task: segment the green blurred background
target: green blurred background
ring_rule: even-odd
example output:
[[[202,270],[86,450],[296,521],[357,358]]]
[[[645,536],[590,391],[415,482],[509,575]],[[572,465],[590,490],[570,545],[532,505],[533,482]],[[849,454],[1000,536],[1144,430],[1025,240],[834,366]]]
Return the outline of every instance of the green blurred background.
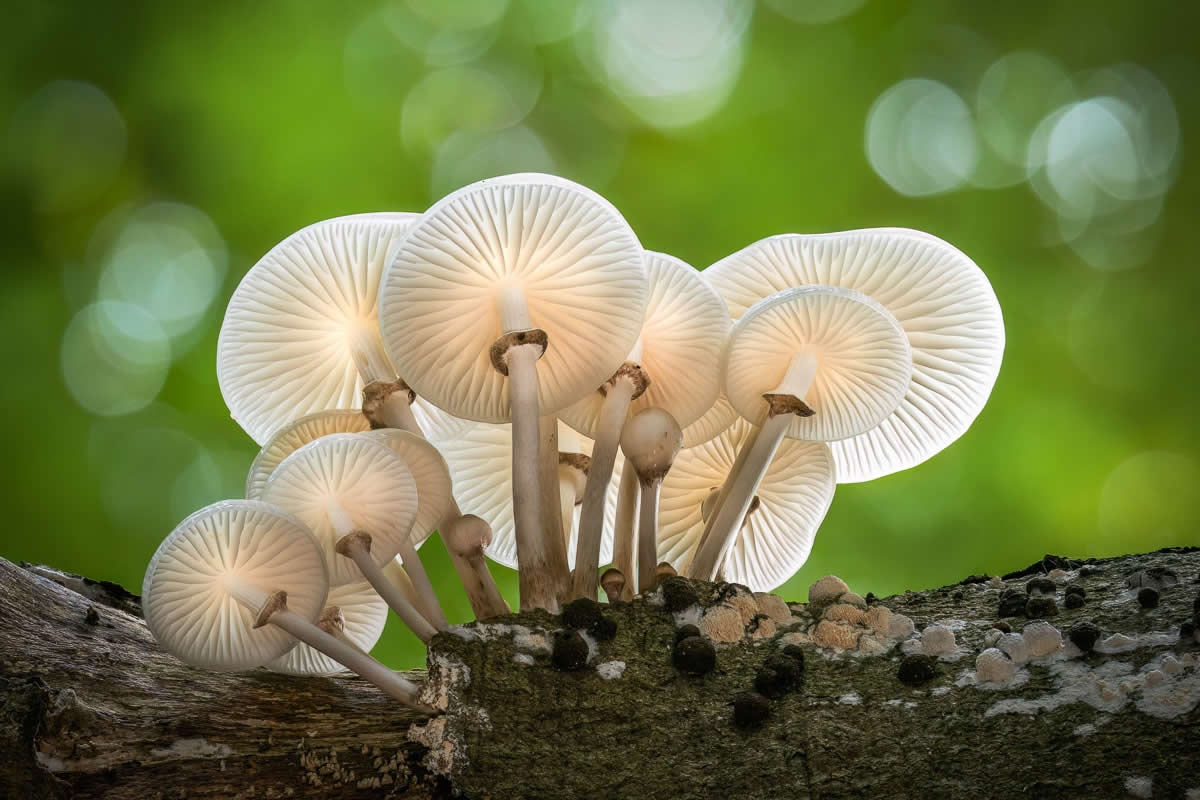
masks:
[[[922,467],[869,483],[841,486],[806,567],[780,591],[799,600],[812,580],[833,571],[861,592],[889,593],[1023,567],[1047,552],[1095,557],[1200,542],[1197,451],[1198,274],[1193,236],[1200,207],[1195,151],[1200,73],[1195,47],[1200,5],[1192,3],[965,2],[857,0],[395,0],[377,6],[294,2],[175,4],[34,3],[10,12],[0,39],[6,154],[0,186],[3,239],[3,477],[9,517],[0,531],[0,557],[41,562],[137,588],[156,544],[192,509],[239,494],[256,447],[227,416],[214,375],[216,337],[225,305],[240,276],[273,244],[309,222],[359,211],[423,209],[442,194],[480,177],[525,170],[551,171],[590,185],[621,209],[648,248],[675,253],[699,268],[767,234],[903,225],[933,232],[968,252],[989,275],[1005,312],[1008,340],[1004,368],[988,406],[965,437]],[[453,622],[471,615],[439,543],[423,548]],[[396,667],[422,663],[420,643],[391,623],[377,654]],[[495,568],[505,594],[515,601],[515,573]]]

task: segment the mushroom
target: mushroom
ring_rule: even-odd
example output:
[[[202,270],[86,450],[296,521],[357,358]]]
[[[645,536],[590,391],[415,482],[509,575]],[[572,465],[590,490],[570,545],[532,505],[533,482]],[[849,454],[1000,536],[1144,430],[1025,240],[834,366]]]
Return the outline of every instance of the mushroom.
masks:
[[[482,518],[469,514],[459,516],[448,521],[440,531],[447,548],[456,559],[455,563],[464,562],[467,566],[467,572],[460,572],[460,577],[477,618],[481,619],[510,613],[510,609],[500,593],[493,577],[487,567],[484,558],[484,551],[491,543],[492,529]]]
[[[688,572],[691,576],[711,580],[734,540],[769,464],[784,436],[819,441],[843,439],[868,431],[889,415],[903,398],[912,375],[911,350],[902,327],[881,305],[857,291],[827,286],[809,286],[773,294],[742,316],[732,332],[721,363],[728,400],[742,416],[761,425],[742,446],[735,469],[718,496]]]
[[[628,601],[634,596],[635,558],[634,535],[639,508],[640,487],[636,470],[622,466],[620,472],[617,499],[615,505],[613,528],[612,557],[614,567],[628,577],[621,591],[621,599]]]
[[[452,193],[431,207],[400,244],[381,282],[379,302],[381,331],[388,354],[417,393],[459,417],[490,423],[512,422],[513,505],[519,558],[521,607],[557,610],[557,594],[565,589],[567,558],[560,538],[542,534],[538,416],[553,414],[596,388],[616,370],[637,339],[646,306],[646,280],[640,243],[618,211],[596,193],[564,179],[538,174],[519,174],[478,182]]]
[[[384,575],[381,568],[398,554],[412,527],[419,506],[415,482],[406,464],[385,446],[356,434],[334,434],[309,443],[289,456],[274,470],[264,493],[264,499],[289,511],[309,527],[323,548],[329,567],[329,578],[334,586],[366,579],[421,641],[428,642],[437,630]]]
[[[300,447],[323,436],[335,433],[348,433],[363,432],[370,429],[370,425],[359,409],[335,409],[307,415],[287,423],[275,431],[263,446],[251,465],[246,482],[246,499],[259,499],[271,474],[286,457]]]
[[[294,233],[267,253],[243,278],[230,300],[220,331],[216,358],[219,387],[234,419],[261,445],[283,424],[316,411],[357,406],[363,389],[378,409],[387,412],[386,423],[422,432],[435,441],[456,435],[469,424],[419,400],[410,410],[408,386],[397,395],[404,402],[384,402],[401,384],[380,343],[376,307],[378,285],[388,253],[419,214],[364,214],[321,221]]]
[[[382,634],[387,618],[387,605],[366,581],[330,588],[326,604],[316,624],[327,633],[366,653],[370,651]],[[269,670],[286,674],[312,676],[326,676],[335,674],[346,669],[343,665],[304,643],[300,643],[283,656],[266,665]]]
[[[624,575],[618,568],[609,568],[600,576],[600,583],[610,604],[615,604],[622,600],[622,594],[626,584],[626,580]]]
[[[573,545],[578,533],[575,523],[576,509],[581,503],[591,462],[591,455],[584,452],[584,447],[581,437],[565,426],[560,425],[559,435],[555,437],[557,449],[557,468],[559,507],[559,513],[562,520],[562,534],[568,553],[574,553],[576,549]],[[594,448],[594,443],[591,443],[587,450]]]
[[[637,555],[638,565],[638,592],[650,591],[657,584],[657,536],[659,493],[662,481],[669,471],[681,445],[682,435],[679,425],[667,411],[656,406],[639,412],[627,422],[621,436],[621,447],[627,461],[626,468],[636,471],[641,487],[639,502],[639,522]]]
[[[663,253],[646,251],[645,260],[649,297],[640,338],[624,363],[599,388],[560,412],[560,417],[571,427],[596,440],[583,498],[571,594],[575,597],[595,596],[601,534],[605,518],[605,499],[623,427],[628,416],[649,408],[663,408],[682,426],[690,425],[712,408],[719,392],[719,374],[703,367],[717,362],[730,326],[729,314],[719,296],[691,265]]]
[[[705,269],[703,274],[723,298],[736,321],[753,305],[776,291],[808,284],[832,285],[860,291],[886,307],[906,331],[913,351],[913,379],[901,404],[882,424],[864,433],[831,443],[839,482],[861,482],[915,466],[946,447],[965,432],[985,404],[1000,367],[1005,338],[1001,310],[987,278],[969,257],[939,238],[917,231],[901,229],[873,229],[810,236],[790,234],[763,239]]]
[[[259,501],[233,500],[212,504],[187,517],[161,544],[149,563],[142,588],[142,606],[148,629],[163,648],[189,665],[219,671],[239,671],[266,664],[284,655],[300,641],[336,660],[406,705],[431,714],[431,710],[417,701],[419,688],[359,650],[314,625],[326,605],[329,584],[322,547],[302,523],[279,508]]]

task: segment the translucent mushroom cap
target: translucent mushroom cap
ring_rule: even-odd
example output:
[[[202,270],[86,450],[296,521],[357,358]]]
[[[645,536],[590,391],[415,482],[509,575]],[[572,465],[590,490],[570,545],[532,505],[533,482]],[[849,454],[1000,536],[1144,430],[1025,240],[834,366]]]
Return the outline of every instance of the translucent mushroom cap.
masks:
[[[369,652],[380,638],[386,622],[388,609],[386,603],[366,581],[330,588],[325,608],[335,607],[339,609],[344,623],[342,634],[346,640],[362,651]],[[346,667],[322,653],[301,642],[282,657],[267,665],[272,671],[293,675],[326,676],[346,672]]]
[[[478,182],[448,195],[426,212],[401,243],[381,282],[379,319],[385,347],[402,376],[418,394],[458,417],[493,423],[508,422],[511,416],[506,378],[493,367],[489,349],[504,332],[497,307],[497,296],[524,293],[531,326],[546,331],[549,346],[537,364],[540,414],[550,414],[583,397],[608,379],[631,351],[641,328],[647,296],[643,251],[631,228],[611,204],[587,188],[555,176],[522,173]]]
[[[683,449],[690,448],[711,440],[729,428],[739,418],[738,414],[722,392],[711,407],[697,420],[689,425],[683,427]]]
[[[492,527],[492,542],[484,551],[489,558],[507,567],[517,569],[517,556],[512,508],[512,449],[510,424],[481,424],[473,427],[456,440],[442,444],[440,448],[455,478],[455,495],[464,514],[474,514],[488,521]],[[608,488],[605,523],[601,544],[600,564],[611,560],[615,508],[623,457],[618,453],[613,477]],[[560,452],[578,452],[591,456],[592,442],[567,428],[559,422]],[[573,569],[580,505],[575,507],[575,522],[567,549],[569,564]],[[572,441],[579,449],[562,450]]]
[[[730,326],[730,318],[722,300],[693,267],[667,254],[647,251],[645,257],[649,296],[639,341],[641,354],[630,354],[629,360],[640,363],[651,382],[646,391],[631,402],[629,413],[633,415],[646,408],[657,407],[666,409],[683,428],[700,419],[715,403],[719,390],[719,374],[709,366],[718,361]],[[605,397],[600,391],[593,391],[558,413],[564,422],[587,436],[594,436]]]
[[[337,553],[335,548],[341,537],[353,530],[366,531],[372,538],[371,557],[381,568],[393,559],[409,534],[417,514],[418,500],[416,484],[407,465],[386,446],[356,434],[332,434],[305,445],[286,458],[273,473],[264,492],[264,499],[285,509],[308,526],[319,542],[329,566],[330,583],[335,586],[361,581],[364,577],[351,559]]]
[[[245,275],[230,300],[219,335],[216,370],[221,391],[235,421],[260,445],[283,424],[316,411],[360,406],[362,383],[352,347],[353,342],[373,342],[379,361],[386,361],[378,340],[377,302],[379,282],[388,255],[420,214],[382,213],[357,215],[321,221],[300,230],[275,246]],[[468,425],[417,399],[413,413],[426,435],[435,440],[454,435]],[[391,364],[379,363],[378,370],[392,373],[380,379],[395,379]]]
[[[743,584],[755,591],[769,591],[789,579],[807,561],[817,531],[833,499],[835,484],[834,465],[829,447],[825,443],[783,439],[756,493],[758,499],[736,536],[719,570],[726,580]],[[740,447],[754,429],[750,423],[740,418],[727,430],[709,442],[681,451],[661,487],[658,542],[659,559],[670,562],[680,573],[689,566],[705,524],[702,509],[714,488],[719,489],[731,470]]]
[[[142,588],[142,606],[148,628],[162,647],[189,665],[212,670],[237,671],[264,665],[286,654],[298,641],[276,626],[255,627],[257,609],[248,609],[236,600],[230,588],[239,582],[262,591],[264,597],[280,590],[287,593],[287,608],[302,617],[315,622],[325,605],[329,584],[322,548],[307,527],[282,509],[259,501],[227,500],[205,507],[183,520],[161,544],[149,563]]]
[[[811,359],[811,385],[799,389],[806,404],[816,412],[810,417],[793,416],[787,436],[820,442],[844,439],[873,429],[897,407],[906,393],[912,374],[911,352],[907,337],[895,318],[871,298],[852,290],[817,285],[781,291],[757,303],[741,317],[731,333],[722,362],[727,398],[741,416],[753,422],[764,418],[766,392],[781,392],[790,377],[789,370],[797,357]]]
[[[735,321],[759,300],[779,290],[809,284],[826,284],[859,290],[885,306],[907,332],[913,352],[913,379],[902,403],[879,427],[865,434],[831,444],[840,482],[865,481],[917,465],[946,447],[966,431],[986,402],[999,371],[1005,339],[1001,310],[989,281],[972,260],[951,245],[931,235],[904,229],[876,229],[817,235],[781,235],[759,241],[707,268],[703,273],[725,301]]]
[[[247,477],[246,492],[247,499],[257,499],[261,497],[271,473],[289,455],[300,447],[323,436],[338,433],[351,433],[369,431],[370,425],[360,409],[336,409],[303,416],[286,424],[275,432],[265,443],[252,463]]]
[[[444,458],[434,446],[420,436],[396,429],[382,429],[359,434],[385,445],[405,462],[416,484],[418,499],[418,508],[410,535],[415,546],[420,546],[446,517],[453,501],[451,476]]]

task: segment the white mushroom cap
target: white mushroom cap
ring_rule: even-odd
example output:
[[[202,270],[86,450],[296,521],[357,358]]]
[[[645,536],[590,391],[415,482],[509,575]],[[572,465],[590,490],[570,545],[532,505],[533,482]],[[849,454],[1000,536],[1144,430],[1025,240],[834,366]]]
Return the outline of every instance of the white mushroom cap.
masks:
[[[807,284],[835,285],[863,292],[887,307],[907,332],[913,351],[914,376],[903,402],[876,430],[832,444],[840,482],[865,481],[917,465],[946,447],[966,431],[987,400],[1000,367],[1005,338],[1000,307],[985,275],[966,255],[937,237],[906,229],[875,229],[809,236],[791,234],[766,238],[710,266],[703,273],[725,301],[735,321],[760,299],[777,291]]]
[[[325,605],[329,584],[322,549],[311,533],[299,520],[277,507],[259,501],[233,500],[213,504],[190,515],[163,541],[149,563],[142,588],[142,606],[149,631],[167,651],[192,666],[221,671],[237,671],[260,666],[281,657],[297,644],[297,640],[275,625],[255,627],[256,613],[240,604],[230,590],[231,583],[242,582],[267,592],[286,591],[288,608],[305,619],[316,621]]]
[[[807,560],[819,526],[833,499],[835,484],[834,467],[829,447],[825,443],[783,439],[756,493],[760,503],[747,515],[720,569],[726,580],[746,585],[755,591],[769,591],[789,579]],[[705,525],[701,509],[713,490],[724,483],[736,460],[737,452],[754,429],[750,423],[740,418],[729,429],[707,443],[680,451],[661,488],[658,542],[658,555],[682,573],[690,563]]]
[[[323,436],[335,433],[348,433],[363,432],[370,429],[369,423],[360,409],[336,409],[303,416],[281,427],[268,439],[252,463],[247,477],[246,492],[247,499],[259,499],[272,472],[286,457],[300,447]]]
[[[683,449],[697,446],[714,438],[729,428],[740,417],[722,392],[707,412],[693,423],[683,428]]]
[[[512,459],[511,424],[478,424],[456,439],[439,446],[455,479],[455,494],[462,512],[479,516],[491,524],[493,537],[485,552],[488,558],[510,568],[517,569],[517,554],[512,506]],[[616,468],[608,489],[605,525],[601,546],[601,564],[611,559],[617,487],[623,459],[618,455]],[[576,452],[591,455],[592,442],[567,428],[559,422],[560,452],[569,452],[561,446],[572,442],[578,445]],[[567,547],[568,560],[573,565],[580,507],[576,506],[572,537]]]
[[[507,380],[493,365],[489,349],[507,331],[498,309],[499,298],[519,297],[528,309],[528,327],[545,330],[550,344],[537,364],[539,414],[551,414],[595,390],[611,376],[634,346],[644,315],[647,292],[641,245],[615,207],[589,189],[561,178],[538,174],[518,174],[478,182],[452,193],[434,205],[408,233],[384,275],[380,289],[379,316],[385,348],[407,382],[421,396],[459,417],[495,423],[511,420]]]
[[[320,543],[328,563],[331,585],[339,585],[361,581],[364,577],[351,559],[338,554],[335,548],[338,540],[352,530],[362,530],[372,536],[371,557],[381,568],[393,559],[410,532],[419,506],[416,484],[406,464],[387,447],[357,434],[332,434],[305,445],[286,458],[273,473],[264,492],[264,499],[287,510],[308,526]]]
[[[667,410],[683,428],[690,425],[712,408],[719,391],[719,373],[710,366],[719,360],[731,324],[728,312],[719,296],[692,266],[670,255],[647,251],[645,257],[649,296],[639,342],[640,353],[630,353],[628,360],[640,364],[649,380],[649,388],[630,403],[629,416],[647,408],[656,407]],[[558,413],[562,420],[586,436],[595,437],[605,395],[599,391],[593,391]]]
[[[218,340],[217,370],[220,389],[234,419],[260,444],[286,422],[317,411],[359,406],[363,384],[354,355],[356,343],[369,342],[373,367],[391,381],[396,376],[378,344],[377,293],[386,258],[405,232],[421,215],[391,213],[358,215],[322,221],[298,231],[274,247],[244,276],[229,303]],[[454,435],[467,424],[417,400],[413,414],[431,440]]]
[[[852,290],[816,285],[778,292],[761,301],[744,314],[731,332],[722,363],[727,397],[734,408],[749,421],[764,419],[766,393],[791,393],[797,356],[811,360],[802,379],[794,382],[799,398],[816,412],[810,417],[793,416],[786,435],[812,441],[829,441],[847,438],[874,428],[894,410],[905,395],[912,375],[911,352],[907,337],[895,318],[871,298]]]
[[[451,474],[445,460],[437,448],[421,437],[398,429],[382,429],[359,434],[385,445],[405,462],[417,486],[418,508],[410,534],[415,546],[420,546],[447,515],[453,502]]]
[[[364,652],[369,652],[381,636],[387,619],[388,606],[366,580],[330,588],[325,608],[336,607],[340,610],[344,626],[342,633],[345,639]],[[281,658],[267,665],[272,671],[293,675],[326,676],[348,671],[345,666],[302,642]]]

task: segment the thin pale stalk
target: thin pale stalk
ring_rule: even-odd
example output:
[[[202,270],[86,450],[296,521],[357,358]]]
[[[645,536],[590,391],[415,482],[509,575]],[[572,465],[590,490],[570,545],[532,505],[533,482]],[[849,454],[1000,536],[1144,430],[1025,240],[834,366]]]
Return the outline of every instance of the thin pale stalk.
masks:
[[[560,517],[562,522],[562,536],[564,542],[569,543],[574,529],[574,510],[576,498],[573,478],[569,477],[559,477],[558,482],[559,506]]]
[[[711,507],[700,538],[693,556],[692,564],[695,560],[695,553],[699,553],[711,537],[713,526],[721,507],[728,495],[734,479],[742,470],[745,460],[761,432],[761,426],[765,421],[765,413],[758,426],[752,428],[748,436],[739,449],[734,462]],[[701,577],[693,571],[691,562],[684,571],[685,576],[694,578]]]
[[[408,398],[408,391],[396,391],[383,400],[379,413],[380,420],[388,427],[406,431],[424,438],[424,434],[413,413]]]
[[[635,580],[634,563],[634,533],[638,510],[640,489],[636,471],[627,461],[620,480],[614,528],[613,566],[625,576],[626,581],[621,593],[621,599],[628,601],[633,597]]]
[[[542,528],[539,446],[538,381],[536,365],[541,350],[533,345],[517,345],[507,351],[510,399],[512,415],[512,439],[513,511],[519,573],[520,607],[522,611],[539,608],[558,614],[558,601]]]
[[[638,541],[638,592],[643,593],[653,590],[657,583],[657,532],[658,512],[661,480],[655,480],[641,484]]]
[[[703,580],[712,580],[728,551],[766,471],[792,419],[792,414],[779,414],[768,419],[757,436],[742,446],[751,445],[740,471],[730,477],[732,481],[725,503],[711,517],[711,536],[699,546],[693,559],[689,575]]]
[[[370,554],[369,549],[359,542],[354,533],[341,539],[339,543],[339,552],[353,560],[367,580],[386,603],[423,642],[428,643],[437,632],[433,626],[408,600],[401,591],[390,582]]]
[[[621,433],[636,386],[630,378],[618,375],[609,386],[600,412],[588,475],[583,495],[572,585],[572,597],[595,597],[597,592],[598,571],[607,489],[613,471]]]
[[[398,553],[420,601],[419,606],[423,616],[438,630],[445,630],[449,624],[416,548],[410,537],[405,537],[404,543]]]
[[[570,586],[570,573],[564,534],[560,513],[558,470],[558,419],[553,415],[539,417],[539,482],[541,493],[541,516],[548,562],[554,582],[556,598],[565,599]]]

